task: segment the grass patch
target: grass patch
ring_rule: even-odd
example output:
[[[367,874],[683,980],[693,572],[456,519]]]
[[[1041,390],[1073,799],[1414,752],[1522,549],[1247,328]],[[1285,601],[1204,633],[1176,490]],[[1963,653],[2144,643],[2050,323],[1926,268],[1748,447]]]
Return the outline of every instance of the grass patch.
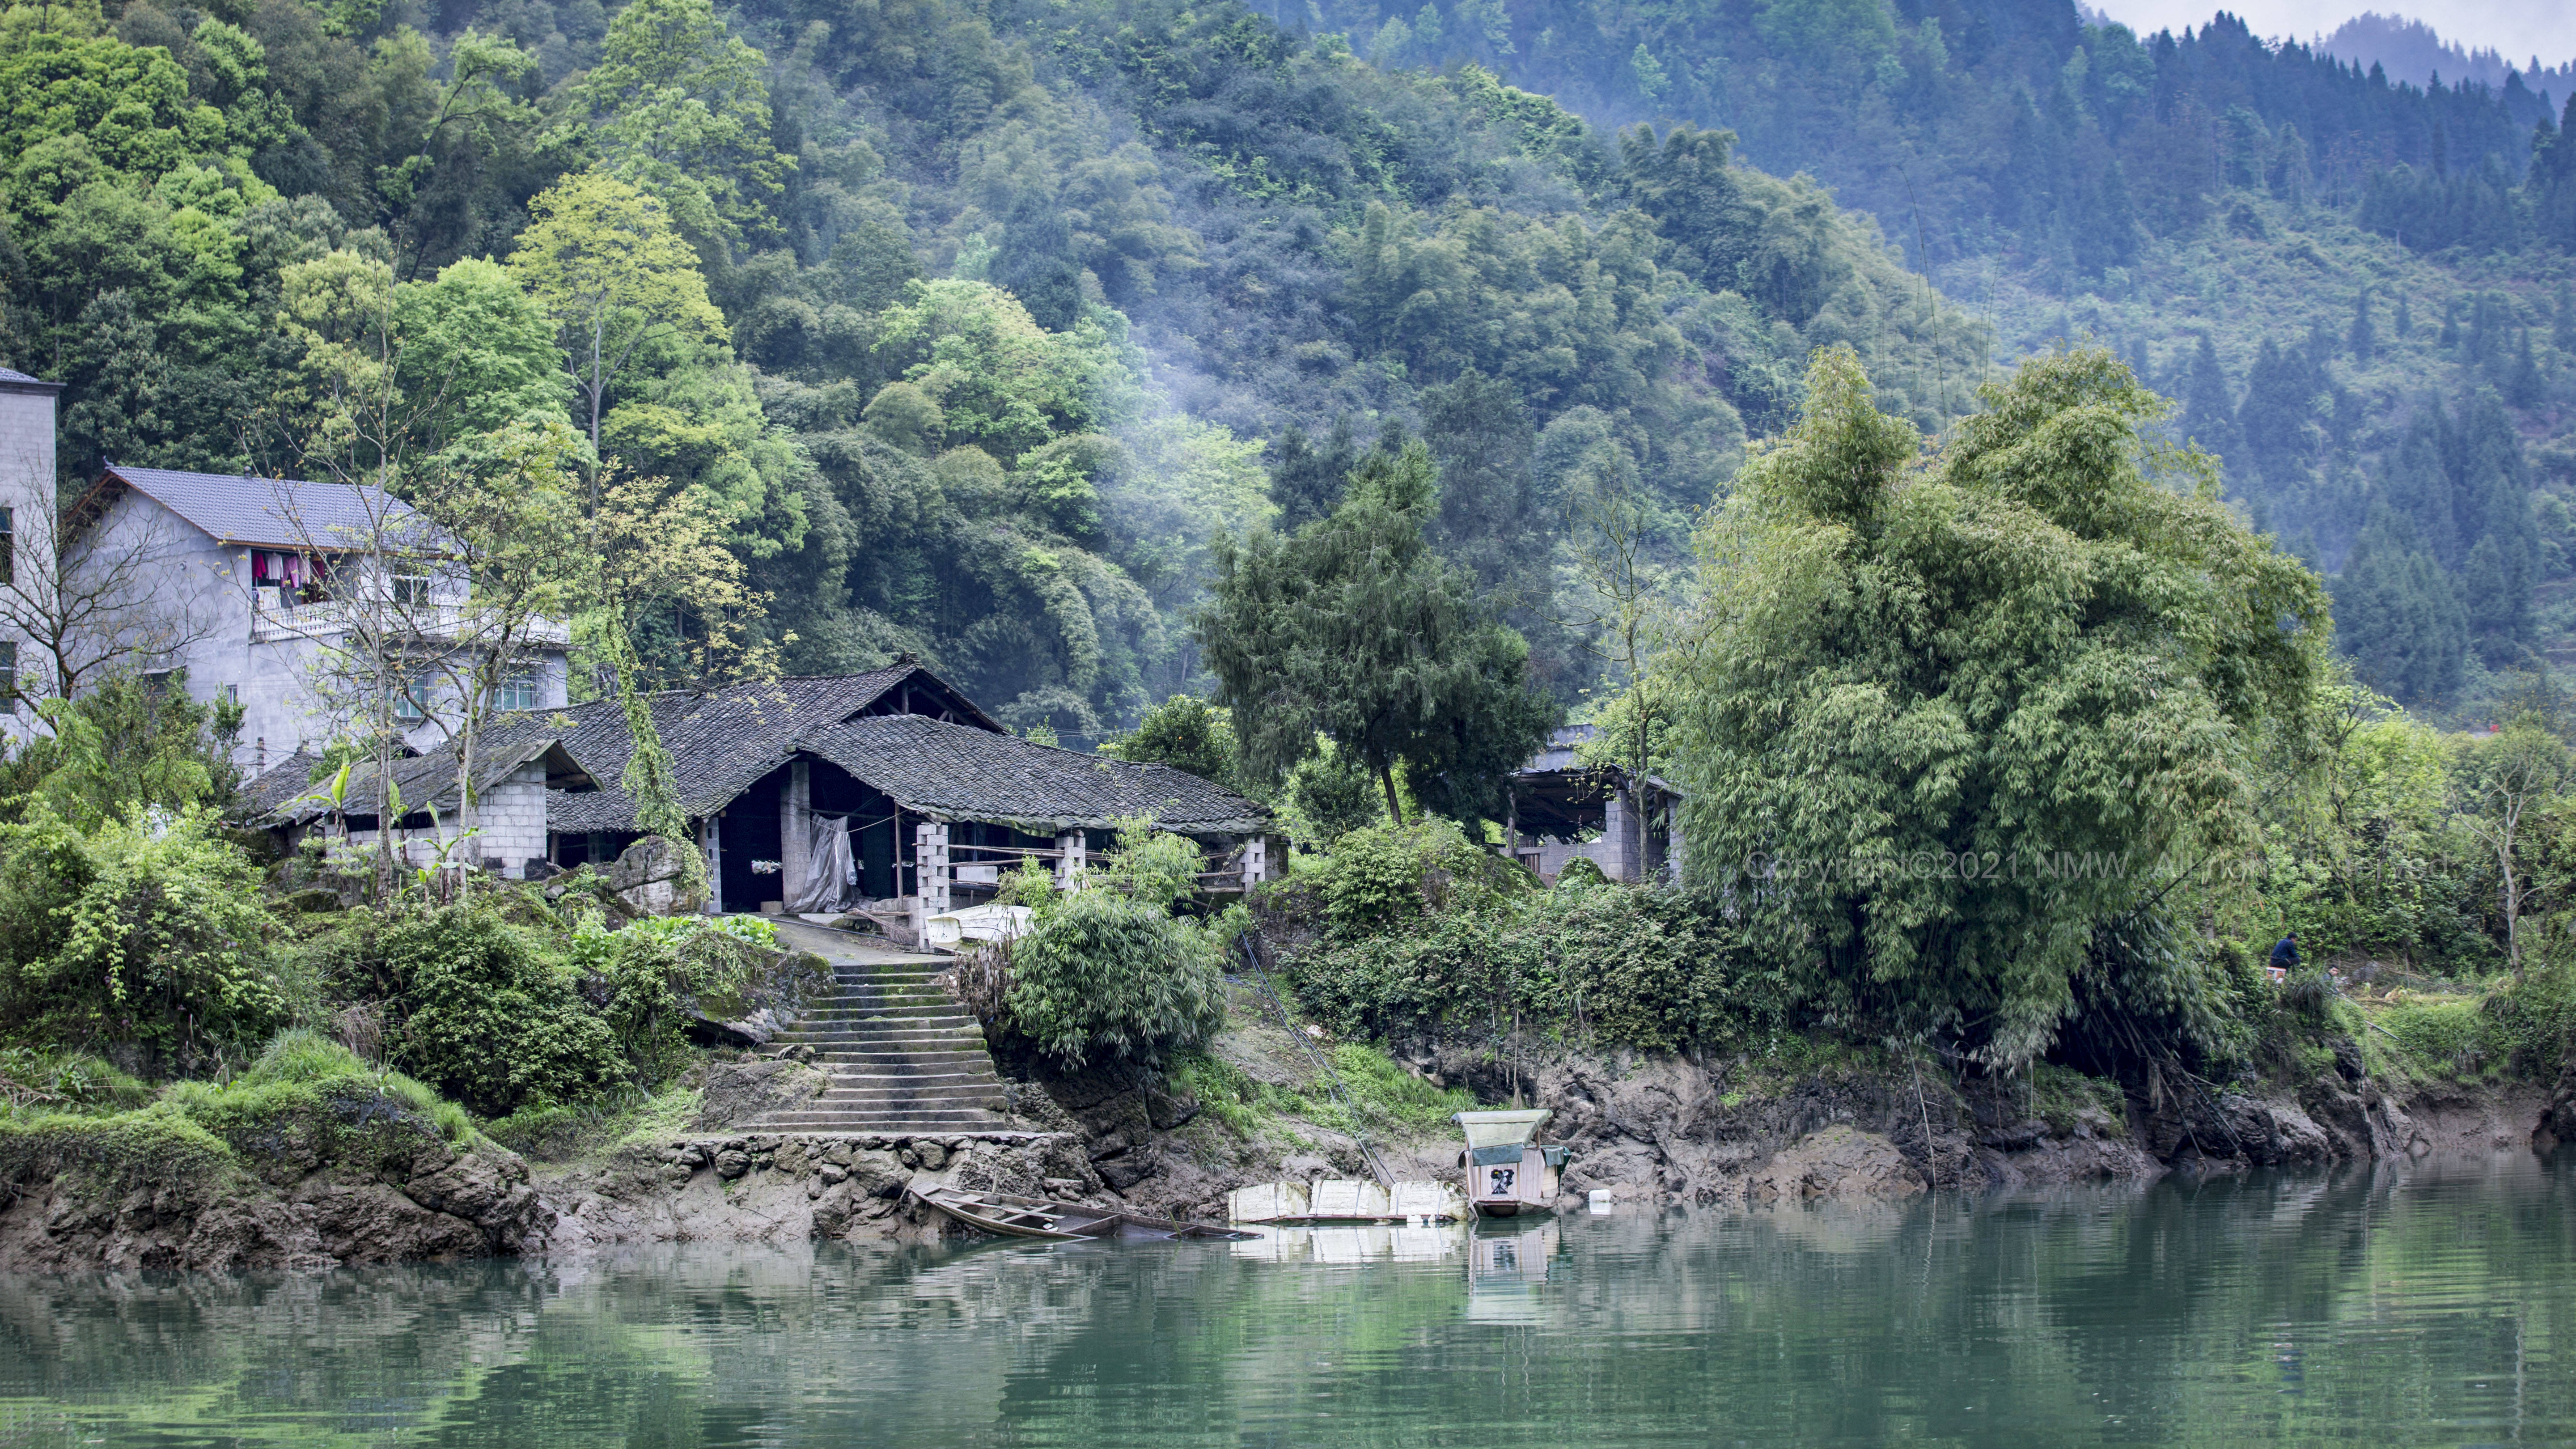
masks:
[[[2125,1098],[2116,1082],[2045,1062],[2034,1063],[2030,1073],[2031,1111],[2061,1136],[2071,1133],[2079,1122],[2093,1113],[2107,1120],[2107,1130],[2113,1137],[2125,1137],[2127,1129]]]
[[[1382,1129],[1421,1132],[1449,1129],[1451,1114],[1479,1107],[1472,1094],[1462,1089],[1436,1087],[1402,1068],[1376,1046],[1352,1043],[1336,1046],[1330,1056],[1345,1093],[1363,1124]],[[1309,1087],[1307,1097],[1320,1105],[1331,1100],[1324,1083],[1318,1080]]]
[[[1249,1140],[1258,1136],[1266,1115],[1263,1109],[1265,1088],[1240,1068],[1200,1051],[1176,1052],[1167,1068],[1167,1077],[1174,1087],[1194,1099],[1202,1111],[1218,1120],[1234,1137]]]
[[[2377,1012],[2376,1025],[2393,1039],[2403,1062],[2411,1072],[2421,1077],[2465,1079],[2478,1075],[2490,1061],[2489,1021],[2480,1003],[2473,1001],[2408,1001]]]
[[[0,1048],[0,1121],[21,1113],[48,1115],[89,1111],[104,1112],[131,1110],[148,1105],[155,1095],[149,1086],[95,1055],[74,1051],[48,1051],[26,1046]]]
[[[194,1120],[165,1106],[104,1116],[63,1113],[27,1113],[0,1120],[0,1183],[45,1181],[66,1172],[87,1172],[115,1191],[179,1178],[220,1172],[235,1160],[231,1145]]]
[[[700,1089],[675,1083],[653,1093],[631,1090],[608,1100],[579,1107],[533,1105],[485,1124],[483,1131],[493,1140],[529,1158],[551,1164],[564,1164],[602,1156],[630,1144],[662,1144],[691,1132],[703,1099]]]
[[[1188,1094],[1238,1138],[1250,1140],[1277,1126],[1280,1118],[1297,1118],[1344,1132],[1366,1135],[1413,1135],[1450,1130],[1450,1115],[1479,1106],[1471,1092],[1438,1088],[1406,1071],[1382,1050],[1371,1045],[1348,1043],[1333,1048],[1329,1059],[1348,1105],[1334,1094],[1331,1078],[1319,1074],[1294,1090],[1261,1083],[1236,1065],[1198,1051],[1176,1054],[1166,1069],[1172,1085]]]

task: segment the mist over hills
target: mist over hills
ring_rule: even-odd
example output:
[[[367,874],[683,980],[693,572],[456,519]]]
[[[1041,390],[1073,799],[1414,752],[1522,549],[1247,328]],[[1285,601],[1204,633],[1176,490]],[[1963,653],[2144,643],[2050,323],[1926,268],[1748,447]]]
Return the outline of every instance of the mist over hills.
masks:
[[[863,669],[909,650],[951,672],[1012,722],[1094,739],[1201,675],[1187,633],[1219,533],[1312,516],[1367,449],[1421,436],[1441,461],[1439,545],[1510,611],[1549,686],[1573,702],[1598,674],[1562,589],[1569,503],[1636,484],[1668,557],[1754,438],[1792,417],[1808,351],[1841,341],[1861,351],[1887,407],[1934,431],[1972,406],[1974,382],[2051,339],[2098,338],[2181,403],[2173,429],[2221,453],[2241,506],[2335,578],[2342,639],[2372,683],[2426,709],[2473,714],[2511,672],[2576,658],[2576,273],[2576,160],[2557,105],[2522,79],[2414,84],[2308,44],[2266,44],[2233,19],[2143,38],[2058,0],[1721,0],[1684,11],[1529,0],[1311,0],[1267,10],[1146,0],[757,0],[719,15],[705,0],[391,0],[242,0],[220,16],[171,0],[107,8],[14,6],[0,29],[0,84],[49,102],[6,116],[0,359],[67,383],[66,478],[98,461],[296,469],[330,335],[299,320],[331,286],[512,307],[509,258],[537,196],[568,173],[635,174],[669,198],[723,332],[648,350],[605,396],[602,448],[721,506],[788,668]]]
[[[2343,23],[2316,43],[2318,49],[2363,66],[2380,65],[2391,79],[2424,86],[2439,77],[2451,84],[2471,83],[2501,89],[2510,71],[2518,70],[2526,88],[2564,98],[2576,84],[2576,59],[2551,65],[2535,54],[2526,61],[2512,61],[2493,49],[2468,50],[2442,38],[2433,26],[2419,19],[2368,12]]]
[[[2181,403],[2174,429],[2225,455],[2231,488],[2250,516],[2336,577],[2344,642],[2372,683],[2424,708],[2475,713],[2501,675],[2576,656],[2560,597],[2570,542],[2561,526],[2571,456],[2567,409],[2576,339],[2567,257],[2576,240],[2576,149],[2560,143],[2565,95],[2544,96],[2519,74],[2415,84],[2309,43],[2267,41],[2224,12],[2192,30],[2141,36],[2059,0],[1778,0],[1667,11],[1538,3],[1380,13],[1368,0],[1313,0],[1307,18],[1341,26],[1383,65],[1484,65],[1607,126],[1686,123],[1734,130],[1750,164],[1814,176],[1997,333],[1999,363],[2057,338],[2099,338]]]

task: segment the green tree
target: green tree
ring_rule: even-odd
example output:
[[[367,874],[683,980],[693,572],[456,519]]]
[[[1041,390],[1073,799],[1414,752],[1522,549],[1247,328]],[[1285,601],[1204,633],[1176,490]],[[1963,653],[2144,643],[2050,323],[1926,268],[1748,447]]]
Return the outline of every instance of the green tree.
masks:
[[[2530,893],[2530,870],[2524,858],[2532,819],[2567,787],[2573,764],[2568,747],[2535,717],[2516,718],[2491,737],[2460,736],[2450,767],[2459,805],[2458,820],[2493,861],[2498,885],[2498,907],[2504,923],[2507,965],[2519,977],[2524,969],[2521,918]]]
[[[530,201],[531,222],[508,262],[521,283],[553,319],[570,374],[587,414],[586,426],[594,455],[600,450],[602,423],[613,389],[648,341],[722,342],[729,336],[724,318],[708,296],[696,256],[674,230],[664,204],[620,179],[595,174],[572,177]]]
[[[2259,740],[2305,733],[2329,623],[2316,577],[2232,521],[2204,468],[2188,495],[2157,486],[2139,429],[2162,408],[2109,352],[2089,349],[2034,358],[2009,383],[1991,384],[1951,447],[1927,465],[1912,427],[1875,411],[1868,377],[1848,350],[1818,354],[1799,426],[1754,461],[1703,537],[1699,611],[1669,665],[1691,876],[1809,943],[1827,998],[1840,1013],[1908,1035],[1945,1037],[1994,1064],[2026,1063],[2054,1039],[2097,926],[2162,898],[2166,875],[2243,853],[2253,834],[2249,765]]]
[[[1194,623],[1207,666],[1219,682],[1216,698],[1237,720],[1246,776],[1267,785],[1315,750],[1319,731],[1361,762],[1378,781],[1392,817],[1403,819],[1393,771],[1400,763],[1417,798],[1436,812],[1470,818],[1501,813],[1503,780],[1543,742],[1557,712],[1529,688],[1527,644],[1475,598],[1469,579],[1430,550],[1423,533],[1439,504],[1429,449],[1415,441],[1398,452],[1374,451],[1352,475],[1349,493],[1333,514],[1283,539],[1263,529],[1221,546],[1211,601]]]
[[[425,402],[421,426],[428,447],[438,450],[512,425],[566,420],[570,386],[554,319],[525,292],[508,269],[487,259],[465,259],[446,267],[432,282],[399,284],[393,298],[394,325],[402,340],[397,379],[406,393]]]
[[[773,149],[762,53],[727,32],[709,0],[635,0],[616,14],[599,60],[583,81],[583,96],[592,109],[609,173],[667,202],[681,230],[711,242],[730,241],[763,218],[762,205],[782,191],[782,176],[796,165],[796,158]]]
[[[239,772],[230,759],[242,716],[239,704],[198,705],[187,695],[182,674],[154,683],[128,673],[95,683],[76,696],[45,699],[38,708],[51,733],[29,741],[0,766],[0,791],[24,804],[38,801],[60,819],[84,831],[144,809],[221,808],[230,803]]]
[[[1231,722],[1225,711],[1189,694],[1175,694],[1147,711],[1135,730],[1103,747],[1102,752],[1130,762],[1162,764],[1233,789],[1237,781],[1236,750]]]

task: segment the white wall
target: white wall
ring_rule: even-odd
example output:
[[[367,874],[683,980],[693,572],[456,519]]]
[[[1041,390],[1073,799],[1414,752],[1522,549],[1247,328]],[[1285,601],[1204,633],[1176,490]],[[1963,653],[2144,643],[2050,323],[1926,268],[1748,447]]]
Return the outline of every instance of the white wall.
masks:
[[[10,507],[21,519],[54,508],[56,467],[56,399],[52,388],[0,382],[0,506]],[[25,704],[0,708],[0,733],[14,739],[25,739],[30,733],[31,710]]]

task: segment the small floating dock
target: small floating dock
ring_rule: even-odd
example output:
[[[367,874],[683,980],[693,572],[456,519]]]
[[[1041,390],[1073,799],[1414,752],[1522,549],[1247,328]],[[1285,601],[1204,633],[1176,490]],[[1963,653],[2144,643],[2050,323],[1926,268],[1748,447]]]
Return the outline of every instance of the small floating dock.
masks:
[[[1363,1180],[1316,1179],[1306,1183],[1285,1180],[1251,1185],[1228,1193],[1228,1221],[1239,1224],[1276,1225],[1423,1223],[1464,1220],[1469,1212],[1464,1192],[1452,1185],[1430,1180],[1399,1181],[1389,1185]]]

